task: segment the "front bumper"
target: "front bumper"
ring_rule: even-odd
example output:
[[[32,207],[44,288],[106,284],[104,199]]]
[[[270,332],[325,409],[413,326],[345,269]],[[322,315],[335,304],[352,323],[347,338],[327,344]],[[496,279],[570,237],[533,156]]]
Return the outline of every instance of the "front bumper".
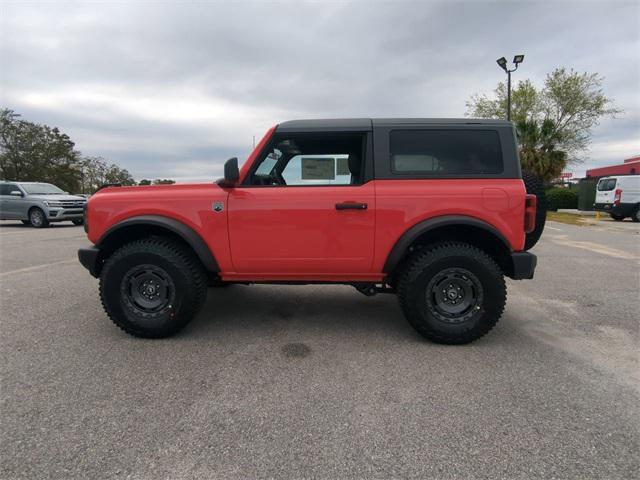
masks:
[[[47,212],[47,218],[50,222],[55,221],[75,220],[83,218],[83,207],[77,208],[78,207],[70,208],[60,208],[50,207]]]
[[[78,258],[80,262],[89,272],[92,276],[97,278],[100,272],[99,269],[100,265],[101,265],[99,257],[100,250],[95,247],[88,247],[86,248],[80,248],[78,251]]]
[[[508,275],[511,278],[515,280],[526,279],[531,279],[534,277],[534,273],[537,263],[537,256],[528,252],[514,252],[510,254],[511,260],[512,268]]]

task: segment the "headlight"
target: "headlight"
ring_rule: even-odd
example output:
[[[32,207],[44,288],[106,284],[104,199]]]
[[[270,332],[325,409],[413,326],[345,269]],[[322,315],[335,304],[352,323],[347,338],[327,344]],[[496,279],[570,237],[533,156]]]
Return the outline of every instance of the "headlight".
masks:
[[[58,201],[43,201],[43,203],[49,207],[61,207],[62,205],[62,203]]]

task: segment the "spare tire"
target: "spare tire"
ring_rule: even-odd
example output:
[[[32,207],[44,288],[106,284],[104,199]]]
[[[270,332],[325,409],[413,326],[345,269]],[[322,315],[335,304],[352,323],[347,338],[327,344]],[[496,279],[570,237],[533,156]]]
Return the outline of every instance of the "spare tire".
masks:
[[[529,250],[538,242],[543,232],[546,220],[547,212],[547,202],[542,178],[533,172],[523,170],[522,175],[523,182],[524,182],[527,194],[536,194],[537,199],[536,221],[535,228],[531,233],[527,233],[526,236],[524,250]]]

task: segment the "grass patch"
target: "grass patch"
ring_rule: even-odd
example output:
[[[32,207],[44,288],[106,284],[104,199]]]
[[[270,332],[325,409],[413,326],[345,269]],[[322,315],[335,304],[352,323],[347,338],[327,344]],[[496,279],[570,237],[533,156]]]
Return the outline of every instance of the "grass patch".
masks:
[[[585,217],[580,215],[563,212],[547,211],[547,220],[563,223],[581,226],[586,226],[590,224]]]

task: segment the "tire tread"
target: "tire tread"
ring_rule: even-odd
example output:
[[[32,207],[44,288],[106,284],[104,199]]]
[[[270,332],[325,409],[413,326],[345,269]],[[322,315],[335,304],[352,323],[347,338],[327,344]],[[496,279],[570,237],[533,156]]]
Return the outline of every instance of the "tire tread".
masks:
[[[397,290],[399,302],[402,310],[409,323],[421,334],[436,343],[449,344],[465,344],[484,336],[496,325],[504,310],[506,303],[506,287],[502,270],[498,265],[488,254],[476,247],[465,243],[452,241],[434,244],[417,251],[408,260],[399,276]],[[463,334],[450,335],[432,329],[425,325],[416,309],[419,307],[408,300],[409,289],[424,269],[434,262],[453,256],[462,256],[471,258],[483,265],[499,283],[499,287],[505,292],[501,302],[493,306],[496,310],[495,314],[485,323],[480,331],[471,327],[466,329]]]
[[[167,238],[146,238],[127,243],[114,252],[107,260],[102,270],[99,285],[99,290],[101,302],[105,311],[114,324],[127,333],[134,336],[144,338],[159,338],[169,336],[182,328],[196,315],[203,305],[206,299],[207,289],[207,278],[204,269],[195,256],[178,243]],[[106,296],[104,279],[110,274],[110,270],[118,262],[129,255],[141,252],[147,253],[156,253],[172,264],[174,268],[185,271],[185,275],[194,283],[189,287],[195,294],[195,301],[191,303],[186,303],[181,315],[182,321],[177,322],[174,328],[157,334],[136,328],[128,322],[122,322],[107,301]]]

